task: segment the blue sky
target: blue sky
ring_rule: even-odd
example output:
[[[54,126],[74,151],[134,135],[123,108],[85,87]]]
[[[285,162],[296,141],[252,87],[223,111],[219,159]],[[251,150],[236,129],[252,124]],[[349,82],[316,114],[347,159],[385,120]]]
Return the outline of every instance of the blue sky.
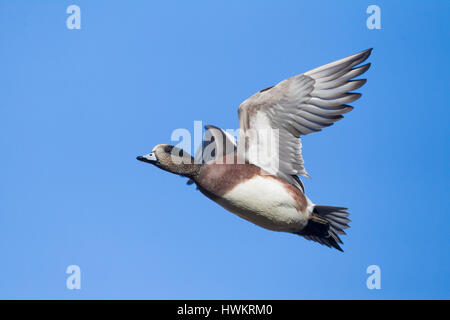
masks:
[[[119,299],[231,299],[387,299],[450,298],[449,211],[449,51],[450,2],[446,1],[98,1],[0,1],[0,6],[0,141],[1,152],[0,213],[0,298]],[[335,126],[303,138],[305,162],[312,179],[304,180],[308,196],[316,203],[350,207],[352,222],[341,253],[292,235],[267,231],[234,216],[200,194],[194,187],[185,185],[186,180],[135,160],[135,156],[149,152],[157,143],[169,143],[172,130],[179,128],[193,129],[194,119],[224,128],[237,128],[237,106],[253,93],[291,76],[373,46],[362,98],[352,105],[356,108]],[[81,290],[67,290],[65,270],[70,264],[81,267]],[[73,3],[81,7],[81,30],[66,29],[67,7]],[[381,30],[368,30],[366,8],[373,3],[381,7]],[[368,290],[366,269],[370,264],[381,267],[381,290]]]

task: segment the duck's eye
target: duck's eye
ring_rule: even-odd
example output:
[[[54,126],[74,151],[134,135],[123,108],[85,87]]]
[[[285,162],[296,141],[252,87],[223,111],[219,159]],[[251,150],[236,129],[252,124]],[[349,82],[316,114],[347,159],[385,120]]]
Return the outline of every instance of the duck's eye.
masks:
[[[166,153],[171,153],[173,149],[173,146],[166,146],[164,150]]]

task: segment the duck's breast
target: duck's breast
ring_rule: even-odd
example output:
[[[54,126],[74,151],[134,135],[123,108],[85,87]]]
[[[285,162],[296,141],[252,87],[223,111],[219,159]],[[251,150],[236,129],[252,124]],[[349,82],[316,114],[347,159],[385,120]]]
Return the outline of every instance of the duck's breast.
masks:
[[[306,206],[306,198],[300,190],[277,177],[268,174],[264,174],[261,169],[253,165],[213,165],[204,172],[203,183],[199,183],[199,190],[226,209],[251,222],[268,229],[278,231],[295,232],[302,229],[306,225],[309,215]]]
[[[302,202],[301,197],[295,190],[290,188],[296,188],[281,181],[277,178],[272,176],[257,175],[251,179],[241,182],[223,196],[219,203],[227,209],[243,218],[270,230],[293,232],[300,230],[306,225],[308,217],[306,209]]]

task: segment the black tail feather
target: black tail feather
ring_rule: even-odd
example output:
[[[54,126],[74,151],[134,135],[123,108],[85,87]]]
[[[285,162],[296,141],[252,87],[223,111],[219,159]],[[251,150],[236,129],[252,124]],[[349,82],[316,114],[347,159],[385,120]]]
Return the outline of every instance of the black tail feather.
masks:
[[[315,241],[329,247],[332,247],[340,251],[344,250],[338,245],[343,243],[338,235],[346,235],[344,229],[349,228],[348,223],[350,222],[349,215],[347,208],[339,207],[315,205],[313,212],[307,225],[299,234],[309,240]]]

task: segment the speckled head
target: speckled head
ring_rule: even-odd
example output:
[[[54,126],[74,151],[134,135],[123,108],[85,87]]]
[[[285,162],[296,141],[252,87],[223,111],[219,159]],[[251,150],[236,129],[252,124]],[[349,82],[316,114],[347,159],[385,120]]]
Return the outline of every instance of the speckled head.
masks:
[[[165,144],[158,144],[153,148],[152,152],[146,155],[137,157],[137,160],[149,163],[154,165],[166,171],[183,176],[192,177],[196,175],[199,171],[200,165],[194,164],[194,160],[192,156],[188,153],[177,147],[171,145]]]

